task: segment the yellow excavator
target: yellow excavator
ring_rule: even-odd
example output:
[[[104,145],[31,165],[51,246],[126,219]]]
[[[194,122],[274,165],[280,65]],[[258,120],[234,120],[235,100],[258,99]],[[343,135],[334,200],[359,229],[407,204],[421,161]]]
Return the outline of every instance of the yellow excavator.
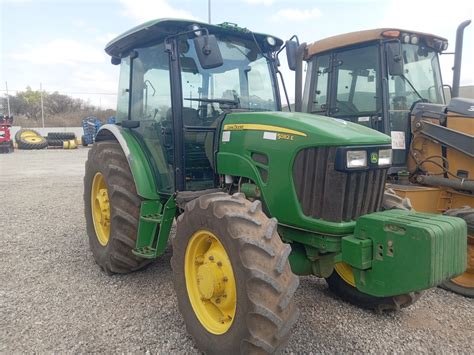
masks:
[[[444,214],[463,218],[468,224],[468,260],[466,273],[444,283],[442,287],[468,297],[474,297],[474,100],[459,97],[462,52],[464,29],[472,22],[468,20],[459,25],[456,36],[452,87],[443,84],[438,56],[447,54],[448,42],[445,38],[430,34],[394,28],[375,29],[350,33],[327,38],[308,44],[292,40],[286,42],[286,51],[289,67],[295,71],[295,111],[307,112],[359,123],[385,133],[392,137],[392,151],[393,165],[388,174],[388,186],[396,198],[390,199],[390,193],[386,194],[386,208],[413,208],[418,211]],[[350,301],[352,296],[350,266],[340,264],[332,277],[337,279],[337,293]],[[303,62],[307,64],[306,77],[303,91]],[[347,287],[341,291],[340,283],[345,283]],[[447,100],[444,92],[450,93],[451,98]]]

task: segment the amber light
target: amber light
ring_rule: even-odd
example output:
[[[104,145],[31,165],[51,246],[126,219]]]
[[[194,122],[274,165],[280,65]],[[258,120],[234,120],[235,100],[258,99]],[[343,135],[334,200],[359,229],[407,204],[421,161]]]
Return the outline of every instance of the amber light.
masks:
[[[382,34],[382,36],[387,37],[393,37],[391,38],[399,37],[400,35],[400,31],[396,30],[387,30],[389,31],[384,31]]]

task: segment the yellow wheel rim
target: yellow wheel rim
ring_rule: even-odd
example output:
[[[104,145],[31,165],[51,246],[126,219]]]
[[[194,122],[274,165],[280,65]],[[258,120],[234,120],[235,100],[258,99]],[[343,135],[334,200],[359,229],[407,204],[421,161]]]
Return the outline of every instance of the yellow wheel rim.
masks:
[[[352,267],[348,264],[344,262],[340,262],[335,264],[335,270],[342,279],[347,283],[354,287],[356,287],[355,282],[355,280]]]
[[[27,137],[23,137],[23,140],[29,143],[38,143],[42,141],[42,138],[37,136],[25,136]]]
[[[20,137],[22,138],[31,137],[38,137],[38,133],[34,131],[29,130],[25,130],[20,133]]]
[[[474,235],[468,235],[467,262],[467,267],[466,271],[462,274],[452,279],[451,281],[456,284],[462,287],[470,288],[474,288]]]
[[[109,240],[110,234],[110,207],[107,187],[103,175],[99,172],[94,175],[91,192],[91,206],[93,222],[97,238],[99,242],[102,246],[106,246]]]
[[[208,332],[218,335],[223,334],[229,330],[235,316],[237,299],[236,284],[231,263],[224,247],[217,237],[211,232],[204,230],[200,230],[192,235],[187,246],[185,256],[185,271],[186,287],[191,305],[199,321]]]

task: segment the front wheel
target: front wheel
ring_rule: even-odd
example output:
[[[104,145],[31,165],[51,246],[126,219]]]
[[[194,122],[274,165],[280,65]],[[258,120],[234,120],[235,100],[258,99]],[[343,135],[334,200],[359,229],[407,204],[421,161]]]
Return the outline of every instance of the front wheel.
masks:
[[[188,203],[183,214],[178,218],[176,235],[173,239],[173,249],[172,266],[179,309],[185,321],[186,327],[200,350],[208,354],[243,353],[272,353],[284,347],[287,343],[292,325],[297,321],[298,311],[293,301],[293,295],[298,286],[299,280],[291,271],[287,258],[291,250],[289,245],[282,242],[277,232],[277,223],[275,219],[268,219],[262,211],[260,201],[250,202],[241,194],[230,195],[223,193],[213,193],[199,198]]]
[[[108,274],[117,273],[125,273],[137,270],[148,264],[149,260],[137,257],[131,251],[135,247],[139,221],[141,200],[136,191],[136,187],[126,158],[118,142],[108,141],[96,143],[89,152],[85,170],[84,187],[85,216],[90,247],[95,260],[100,267]]]
[[[357,290],[352,267],[346,263],[342,262],[336,264],[333,272],[326,280],[331,291],[345,301],[362,308],[367,309],[374,310],[379,313],[386,311],[395,311],[409,306],[417,301],[421,297],[421,292],[415,292],[389,297],[376,297],[361,292]]]
[[[461,218],[465,220],[467,224],[467,230],[468,234],[467,239],[467,268],[464,273],[450,280],[443,282],[440,287],[470,298],[474,298],[474,209],[466,205],[464,208],[452,209],[445,212],[445,215],[447,215]]]

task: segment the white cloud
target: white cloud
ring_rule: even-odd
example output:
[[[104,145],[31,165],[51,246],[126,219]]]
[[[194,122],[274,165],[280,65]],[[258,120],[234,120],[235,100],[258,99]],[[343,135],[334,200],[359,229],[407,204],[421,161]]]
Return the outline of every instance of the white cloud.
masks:
[[[455,37],[457,26],[463,21],[467,19],[472,19],[474,14],[474,2],[465,0],[460,0],[447,4],[446,2],[438,0],[420,0],[416,1],[408,0],[392,0],[386,5],[385,14],[378,23],[378,27],[393,27],[435,34],[448,39],[449,43],[449,47],[448,52],[453,52],[455,48]],[[470,24],[465,30],[462,65],[461,84],[474,84],[474,24]],[[452,69],[454,58],[452,55],[442,55],[440,60],[444,84],[451,84],[452,80]],[[403,15],[400,13],[403,9]]]
[[[173,7],[167,1],[161,0],[120,0],[120,2],[124,8],[124,15],[132,17],[138,21],[143,22],[159,18],[169,18],[192,19],[199,20],[187,10]]]
[[[321,11],[317,8],[302,10],[294,8],[286,8],[278,11],[272,16],[272,20],[277,21],[303,21],[317,18],[321,16]]]
[[[59,64],[74,65],[78,63],[102,63],[106,60],[106,55],[103,51],[81,42],[69,39],[56,39],[46,43],[35,45],[18,52],[14,52],[8,55],[12,59],[27,61],[34,64]]]
[[[96,37],[96,40],[100,43],[105,47],[105,45],[113,39],[117,37],[118,35],[115,33],[106,33],[101,35],[100,35]]]
[[[274,2],[274,0],[244,0],[244,2],[245,2],[252,5],[263,5],[267,6],[273,4]]]

